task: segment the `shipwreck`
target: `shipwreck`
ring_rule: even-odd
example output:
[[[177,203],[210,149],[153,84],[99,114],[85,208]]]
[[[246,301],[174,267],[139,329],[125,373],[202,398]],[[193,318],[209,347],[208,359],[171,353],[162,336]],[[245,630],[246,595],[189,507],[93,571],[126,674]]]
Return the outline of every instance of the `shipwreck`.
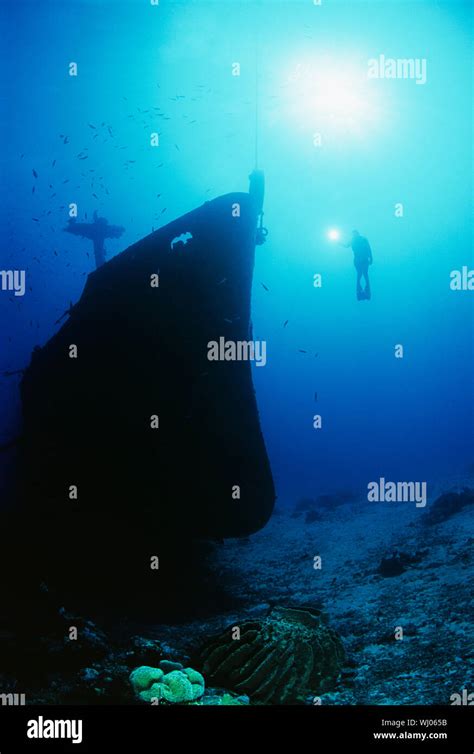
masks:
[[[99,574],[109,573],[110,579],[148,570],[151,557],[166,571],[166,558],[158,560],[164,551],[185,559],[186,543],[201,538],[245,537],[263,527],[272,513],[275,496],[273,479],[260,425],[249,360],[209,360],[209,342],[245,342],[251,339],[251,291],[256,243],[264,242],[261,219],[263,188],[248,193],[230,193],[207,203],[143,238],[90,274],[80,300],[68,310],[68,319],[44,346],[36,349],[21,383],[23,418],[20,497],[23,522],[41,545],[40,570],[46,580],[61,573],[70,583],[75,578],[93,589]]]

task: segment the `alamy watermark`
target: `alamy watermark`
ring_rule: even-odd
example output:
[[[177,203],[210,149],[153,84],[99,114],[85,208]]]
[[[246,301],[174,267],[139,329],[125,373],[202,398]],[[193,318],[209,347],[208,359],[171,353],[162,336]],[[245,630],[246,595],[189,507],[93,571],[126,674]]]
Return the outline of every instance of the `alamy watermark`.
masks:
[[[82,728],[82,720],[60,719],[46,719],[41,715],[36,719],[29,719],[27,725],[27,737],[30,739],[70,739],[73,744],[81,744],[83,739]]]
[[[384,478],[380,478],[379,481],[372,481],[368,483],[368,491],[367,498],[369,502],[415,502],[417,507],[425,507],[427,500],[427,482],[410,481],[388,482]]]
[[[467,291],[474,291],[474,269],[470,270],[465,264],[460,270],[452,270],[450,273],[450,289],[456,291],[460,290]]]
[[[0,693],[0,704],[3,706],[24,706],[26,702],[26,697],[24,693],[19,694],[17,693]]]
[[[218,341],[209,341],[207,345],[208,350],[207,357],[209,361],[255,361],[257,367],[261,367],[266,365],[266,341],[239,341],[227,340],[221,336]]]
[[[24,296],[26,287],[26,272],[23,270],[0,270],[0,287],[2,291],[7,291],[14,292],[14,296]]]
[[[372,58],[368,60],[368,68],[367,77],[371,79],[408,79],[415,80],[417,85],[424,85],[427,81],[427,62],[426,58],[387,58],[382,53],[376,58]]]
[[[474,692],[469,693],[467,689],[463,688],[460,693],[453,693],[450,697],[450,702],[452,706],[456,706],[460,705],[465,706],[470,706],[474,705]]]

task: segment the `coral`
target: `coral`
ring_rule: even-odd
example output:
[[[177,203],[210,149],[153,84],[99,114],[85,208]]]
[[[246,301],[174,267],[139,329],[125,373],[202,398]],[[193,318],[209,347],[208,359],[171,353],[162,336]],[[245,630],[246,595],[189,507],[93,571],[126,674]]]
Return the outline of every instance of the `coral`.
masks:
[[[219,704],[222,706],[237,706],[248,705],[248,697],[244,697],[242,696],[236,697],[226,692],[221,698]]]
[[[190,702],[190,705],[207,706],[249,706],[249,697],[244,695],[237,696],[221,689],[213,689],[209,689],[202,698],[194,702]]]
[[[150,703],[153,699],[162,700],[171,703],[182,703],[191,702],[201,697],[204,693],[205,685],[203,676],[192,668],[185,668],[166,673],[160,668],[154,668],[147,666],[142,666],[132,671],[129,679],[136,694],[140,700]]]
[[[232,633],[235,626],[229,628],[206,644],[201,650],[198,660],[208,680],[239,693],[247,693],[252,701],[269,704],[302,703],[308,694],[328,687],[338,675],[344,656],[343,646],[337,634],[324,623],[320,611],[304,607],[277,607],[272,609],[267,617],[261,621],[246,621],[239,624],[240,639],[234,639]]]
[[[164,673],[168,673],[177,670],[182,670],[183,666],[181,663],[168,660],[163,660],[159,662],[159,667]]]
[[[140,666],[131,672],[129,679],[136,693],[139,694],[149,689],[153,683],[160,681],[165,675],[162,669],[147,666]]]

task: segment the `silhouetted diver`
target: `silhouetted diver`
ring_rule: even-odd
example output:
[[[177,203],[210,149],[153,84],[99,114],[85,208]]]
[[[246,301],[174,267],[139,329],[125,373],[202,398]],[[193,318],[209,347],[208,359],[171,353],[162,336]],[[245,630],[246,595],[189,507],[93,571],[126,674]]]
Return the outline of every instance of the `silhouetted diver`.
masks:
[[[70,233],[93,241],[96,266],[98,268],[105,263],[105,251],[104,242],[106,238],[119,238],[123,233],[125,229],[120,226],[109,225],[108,221],[104,218],[98,217],[96,210],[93,215],[94,223],[77,223],[75,218],[69,220],[68,226],[64,230]]]
[[[347,248],[351,247],[354,253],[354,263],[357,273],[356,295],[358,300],[367,299],[371,298],[370,282],[368,275],[368,267],[373,263],[372,251],[369,243],[367,239],[359,234],[358,230],[352,230],[352,240],[346,244],[340,243],[343,247]],[[365,278],[365,291],[361,286],[361,277]]]

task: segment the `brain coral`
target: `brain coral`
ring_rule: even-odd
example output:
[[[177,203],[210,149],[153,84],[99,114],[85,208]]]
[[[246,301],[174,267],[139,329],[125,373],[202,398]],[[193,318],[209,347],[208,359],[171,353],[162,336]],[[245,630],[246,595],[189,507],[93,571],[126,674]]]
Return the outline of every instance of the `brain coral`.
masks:
[[[185,668],[164,673],[162,669],[146,666],[142,666],[135,669],[130,675],[130,681],[139,699],[149,703],[156,699],[160,701],[164,700],[171,703],[184,703],[194,701],[203,695],[205,686],[204,679],[201,674],[191,668]]]
[[[343,646],[336,632],[323,622],[320,611],[304,607],[290,608],[279,607],[273,609],[263,621],[246,621],[239,624],[240,639],[233,638],[234,625],[208,642],[200,651],[198,659],[202,670],[208,681],[240,693],[247,693],[252,701],[268,704],[289,704],[302,703],[308,694],[325,690],[337,676],[344,657]]]

